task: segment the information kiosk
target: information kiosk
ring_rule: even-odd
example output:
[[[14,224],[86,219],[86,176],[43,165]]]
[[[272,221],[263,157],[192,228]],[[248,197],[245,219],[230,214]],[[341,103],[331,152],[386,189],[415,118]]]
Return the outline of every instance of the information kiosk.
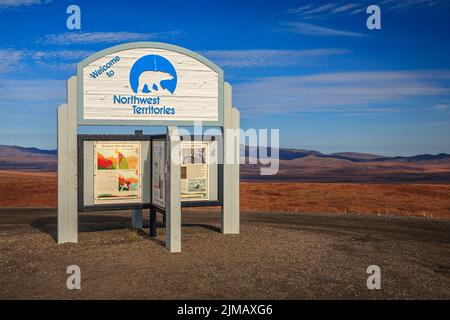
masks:
[[[232,90],[230,85],[224,81],[223,72],[219,67],[199,54],[173,45],[149,42],[139,42],[119,45],[101,51],[87,58],[77,65],[77,75],[70,78],[67,83],[67,103],[58,107],[58,243],[78,242],[78,212],[106,210],[133,210],[132,221],[133,227],[142,228],[142,209],[150,209],[150,234],[156,237],[156,212],[165,214],[166,246],[171,252],[181,252],[181,207],[186,206],[202,206],[213,205],[222,207],[222,234],[239,234],[239,112],[232,105]],[[134,135],[78,134],[79,126],[137,126],[163,126],[167,128],[164,135],[145,135],[138,131]],[[199,127],[218,127],[221,135],[180,135],[179,127]]]

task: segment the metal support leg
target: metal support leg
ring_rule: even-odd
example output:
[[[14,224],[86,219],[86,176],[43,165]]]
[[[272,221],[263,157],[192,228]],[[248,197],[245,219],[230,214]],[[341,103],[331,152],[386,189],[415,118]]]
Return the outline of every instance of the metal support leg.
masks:
[[[134,229],[141,230],[143,227],[143,214],[142,209],[134,209],[132,215],[132,228]]]
[[[150,211],[149,231],[149,235],[152,237],[156,237],[157,235],[157,212],[155,208],[151,208]]]

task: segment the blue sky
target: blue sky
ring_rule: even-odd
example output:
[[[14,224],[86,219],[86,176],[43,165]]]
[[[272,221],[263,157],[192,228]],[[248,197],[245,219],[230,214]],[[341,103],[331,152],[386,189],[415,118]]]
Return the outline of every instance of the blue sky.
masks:
[[[351,151],[368,152],[390,155],[410,155],[428,153],[450,152],[450,0],[314,1],[113,1],[74,1],[0,0],[0,118],[0,144],[56,148],[56,107],[65,101],[65,80],[75,73],[75,64],[96,51],[121,43],[133,41],[156,41],[172,43],[201,53],[224,69],[226,80],[233,85],[234,103],[241,111],[242,128],[280,128],[281,146],[313,149],[325,152]],[[75,3],[81,7],[81,30],[76,32],[66,29],[66,7]],[[378,4],[382,12],[382,30],[366,29],[366,9],[369,4]],[[107,134],[116,128],[100,128]],[[94,132],[93,128],[85,128],[80,132]]]

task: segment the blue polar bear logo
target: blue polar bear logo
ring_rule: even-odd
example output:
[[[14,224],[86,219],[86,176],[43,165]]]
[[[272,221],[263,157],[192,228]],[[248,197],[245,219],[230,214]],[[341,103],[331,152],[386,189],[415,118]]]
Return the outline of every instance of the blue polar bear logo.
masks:
[[[170,61],[163,57],[158,55],[147,55],[138,59],[130,69],[130,85],[134,93],[160,93],[174,94],[177,84],[177,74],[175,69]]]
[[[139,77],[139,81],[137,93],[145,93],[143,90],[146,85],[149,91],[161,91],[165,90],[160,83],[166,80],[172,80],[175,78],[170,74],[165,72],[157,71],[144,71]]]

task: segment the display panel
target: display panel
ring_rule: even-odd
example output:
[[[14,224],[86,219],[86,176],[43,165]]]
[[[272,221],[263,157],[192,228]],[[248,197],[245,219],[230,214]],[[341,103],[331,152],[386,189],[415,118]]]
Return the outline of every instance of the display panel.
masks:
[[[144,135],[140,136],[132,135],[87,135],[79,134],[78,139],[78,147],[80,151],[78,157],[78,187],[79,191],[78,202],[78,208],[80,212],[103,210],[145,208],[151,208],[152,205],[164,210],[166,205],[165,200],[167,172],[167,155],[165,135]],[[203,206],[207,204],[214,205],[220,205],[220,184],[221,178],[220,173],[221,167],[217,164],[220,148],[216,137],[212,136],[199,137],[183,136],[180,143],[190,149],[189,154],[194,151],[193,158],[189,160],[185,149],[185,164],[179,166],[183,168],[183,181],[179,180],[181,190],[183,186],[182,207]],[[98,171],[96,153],[97,145],[101,143],[108,145],[115,144],[140,143],[140,175],[141,199],[125,199],[115,198],[108,199],[96,196],[96,189],[100,181],[94,176]],[[111,167],[119,160],[115,160],[110,162],[103,160],[103,167],[109,168],[109,175],[113,171]],[[195,194],[202,186],[206,186],[207,196]],[[195,150],[196,146],[204,147],[206,156],[197,156],[200,152]],[[194,170],[201,167],[204,158],[208,163],[208,167],[199,172]],[[202,185],[196,184],[195,177],[200,178],[207,178],[206,183]],[[193,168],[191,164],[196,164],[197,168]],[[192,180],[189,188],[188,179]],[[180,159],[181,157],[181,145],[180,147]],[[188,164],[192,168],[187,168]]]
[[[202,200],[209,200],[209,142],[200,142],[182,141],[180,145],[181,157],[181,168],[180,166],[181,174],[181,200],[187,200],[191,201]]]
[[[142,186],[141,163],[141,143],[134,141],[120,141],[116,142],[94,142],[94,204],[134,203],[138,203],[142,201]]]
[[[152,142],[152,203],[163,208],[165,207],[165,180],[166,176],[165,171],[165,140],[156,140]]]

